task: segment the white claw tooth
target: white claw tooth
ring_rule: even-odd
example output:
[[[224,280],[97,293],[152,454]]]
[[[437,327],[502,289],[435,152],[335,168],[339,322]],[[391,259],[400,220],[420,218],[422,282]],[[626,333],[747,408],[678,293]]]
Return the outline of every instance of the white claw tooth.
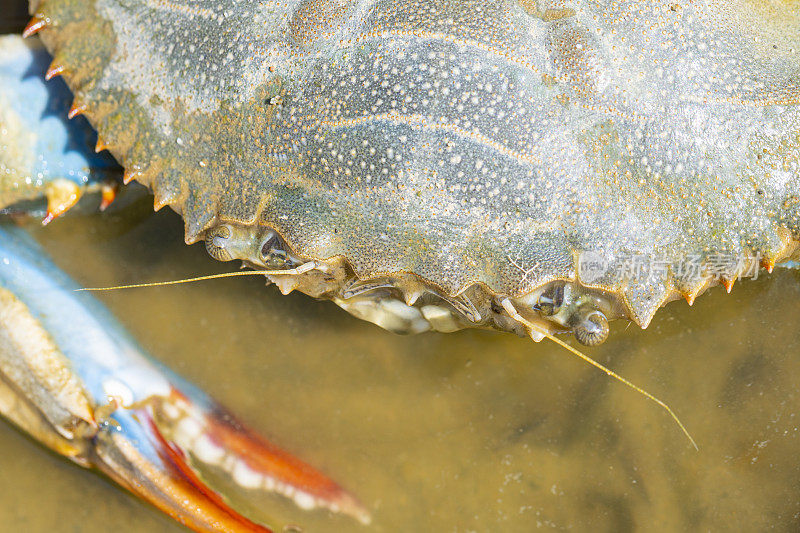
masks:
[[[227,472],[232,474],[236,466],[238,460],[236,456],[232,454],[227,454],[222,461],[218,463],[221,468]]]
[[[251,468],[242,460],[237,460],[232,473],[234,481],[239,485],[245,488],[252,489],[259,488],[262,484],[265,477]]]
[[[216,444],[205,434],[201,434],[195,441],[192,447],[192,451],[197,459],[207,464],[216,465],[225,458],[225,450],[220,446]]]
[[[298,491],[295,495],[294,500],[295,504],[300,508],[304,510],[309,510],[314,508],[317,506],[316,499],[312,496],[304,492]]]
[[[177,419],[181,415],[181,411],[173,404],[167,402],[163,402],[161,406],[164,413],[167,417],[173,420]]]
[[[265,476],[264,478],[263,485],[264,489],[271,492],[275,491],[276,484],[275,480],[271,477],[269,476]]]
[[[176,425],[174,436],[176,442],[186,448],[191,448],[196,440],[201,434],[203,430],[202,426],[197,421],[190,417],[183,417]]]

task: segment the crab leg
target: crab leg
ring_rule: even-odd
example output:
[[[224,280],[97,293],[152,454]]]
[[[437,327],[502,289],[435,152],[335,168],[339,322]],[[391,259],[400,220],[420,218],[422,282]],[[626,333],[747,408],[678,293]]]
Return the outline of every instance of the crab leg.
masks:
[[[72,96],[62,80],[55,79],[45,82],[59,73],[59,68],[48,68],[51,58],[37,38],[24,41],[19,35],[0,36],[0,170],[0,208],[5,208],[22,201],[46,200],[47,206],[43,223],[47,224],[70,209],[87,193],[100,193],[102,209],[113,201],[121,172],[115,161],[107,154],[95,154],[92,149],[96,135],[85,119],[68,120],[76,114],[67,115]],[[34,31],[44,26],[35,23],[28,28]]]
[[[288,498],[302,509],[320,508],[349,514],[366,523],[370,517],[356,499],[327,477],[252,432],[201,391],[146,356],[100,303],[86,293],[74,291],[78,287],[38,250],[22,230],[0,225],[0,412],[45,445],[84,466],[97,468],[126,488],[198,531],[268,531],[234,511],[201,477],[204,467],[221,471],[243,490],[275,493]]]

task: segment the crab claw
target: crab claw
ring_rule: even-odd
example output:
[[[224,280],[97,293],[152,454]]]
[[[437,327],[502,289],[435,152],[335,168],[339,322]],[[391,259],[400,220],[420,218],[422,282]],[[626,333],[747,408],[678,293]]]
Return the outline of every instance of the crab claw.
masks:
[[[366,523],[370,516],[352,495],[326,476],[256,434],[201,391],[146,356],[142,350],[110,316],[110,312],[86,292],[76,292],[77,286],[36,248],[22,230],[0,225],[0,378],[0,413],[44,444],[81,465],[98,469],[115,481],[196,531],[270,531],[239,513],[204,477],[223,478],[226,487],[233,482],[237,496],[261,492],[287,498],[303,511],[317,508],[349,514]]]
[[[168,395],[154,395],[129,407],[133,420],[150,435],[150,443],[164,462],[173,468],[202,495],[221,509],[235,515],[234,511],[201,479],[201,472],[208,469],[224,472],[238,487],[247,491],[260,491],[277,494],[289,499],[302,510],[325,509],[350,515],[364,523],[369,523],[369,515],[357,500],[332,480],[252,431],[227,410],[215,403],[203,393],[187,383],[170,383],[171,388]],[[112,387],[125,388],[118,381]]]
[[[270,531],[240,514],[218,493],[202,479],[203,468],[215,468],[224,472],[241,488],[276,493],[289,498],[301,509],[323,508],[351,515],[363,522],[369,522],[368,514],[356,500],[329,478],[260,437],[240,423],[226,411],[206,398],[190,400],[183,391],[173,388],[168,396],[152,396],[127,408],[119,405],[123,397],[112,397],[111,404],[117,408],[101,424],[94,441],[95,466],[116,481],[174,518],[198,530],[214,529],[216,524],[224,524],[232,531]],[[127,395],[122,382],[111,382],[109,393]],[[189,390],[194,397],[199,391]]]
[[[45,194],[47,201],[47,213],[45,217],[42,221],[42,225],[47,225],[56,218],[63,214],[76,204],[82,194],[81,188],[73,182],[68,180],[59,178],[48,183],[45,188]]]
[[[26,211],[43,197],[47,199],[47,215],[43,223],[48,223],[72,207],[83,193],[94,193],[102,186],[102,182],[119,175],[121,170],[110,154],[97,155],[86,142],[96,134],[86,120],[67,121],[64,114],[74,117],[86,108],[80,99],[76,100],[62,79],[45,82],[42,78],[50,79],[65,72],[62,60],[52,60],[39,39],[24,41],[17,35],[2,35],[0,40],[0,156],[2,171],[2,202],[4,206],[15,205],[13,209]],[[47,25],[49,19],[40,14],[35,16],[27,28],[29,34]]]
[[[93,437],[93,465],[119,484],[151,503],[177,520],[197,531],[216,531],[220,529],[245,532],[270,532],[267,527],[254,523],[228,506],[220,496],[206,486],[193,472],[177,449],[172,449],[149,419],[130,411],[119,411],[110,419],[104,422],[97,434]]]
[[[113,203],[117,196],[119,189],[119,182],[112,180],[106,180],[100,184],[101,200],[99,207],[100,211],[104,211]]]

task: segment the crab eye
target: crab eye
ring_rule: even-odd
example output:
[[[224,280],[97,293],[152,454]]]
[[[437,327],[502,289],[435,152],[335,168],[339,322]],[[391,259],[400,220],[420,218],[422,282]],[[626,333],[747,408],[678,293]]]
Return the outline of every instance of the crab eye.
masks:
[[[564,285],[560,283],[557,283],[543,292],[540,296],[536,306],[542,316],[552,316],[556,314],[564,303]]]
[[[233,259],[227,247],[230,238],[232,234],[231,228],[227,225],[220,225],[209,230],[206,235],[205,239],[206,249],[209,254],[215,259],[221,261],[229,261]]]
[[[261,258],[264,263],[270,264],[283,263],[286,261],[287,257],[286,247],[277,232],[273,231],[269,231],[265,236],[262,242],[261,249]]]
[[[609,325],[606,316],[599,310],[592,308],[583,308],[577,312],[576,322],[573,328],[573,332],[577,341],[586,346],[593,347],[603,343],[607,338],[609,334]]]

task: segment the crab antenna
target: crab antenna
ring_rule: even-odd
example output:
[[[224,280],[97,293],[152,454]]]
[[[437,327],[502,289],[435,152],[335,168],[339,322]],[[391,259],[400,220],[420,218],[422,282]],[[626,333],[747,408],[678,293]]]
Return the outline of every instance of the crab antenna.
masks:
[[[90,291],[95,292],[128,289],[175,285],[217,279],[242,276],[248,276],[263,275],[267,276],[288,275],[300,275],[314,269],[316,266],[314,262],[310,262],[302,264],[298,268],[283,270],[267,270],[241,271],[208,275],[192,278],[168,281],[107,287],[87,288],[83,288],[75,289],[76,292],[81,291]]]
[[[672,409],[664,402],[620,375],[608,368],[521,316],[509,299],[505,298],[501,302],[502,306],[511,317],[531,330],[541,334],[553,342],[567,350],[586,362],[599,369],[660,406],[665,410],[676,423],[695,449],[700,450],[694,439]],[[75,291],[90,291],[94,292],[173,285],[225,278],[243,276],[266,275],[299,275],[314,269],[316,265],[311,261],[293,269],[281,270],[263,270],[231,272],[170,281],[96,288],[80,288]]]
[[[684,425],[670,407],[665,403],[651,394],[596,361],[523,317],[519,313],[508,298],[501,300],[501,304],[511,317],[531,330],[541,334],[548,339],[569,351],[591,365],[597,368],[649,399],[653,401],[666,410],[682,431],[689,440],[695,450],[699,450],[698,446]]]

